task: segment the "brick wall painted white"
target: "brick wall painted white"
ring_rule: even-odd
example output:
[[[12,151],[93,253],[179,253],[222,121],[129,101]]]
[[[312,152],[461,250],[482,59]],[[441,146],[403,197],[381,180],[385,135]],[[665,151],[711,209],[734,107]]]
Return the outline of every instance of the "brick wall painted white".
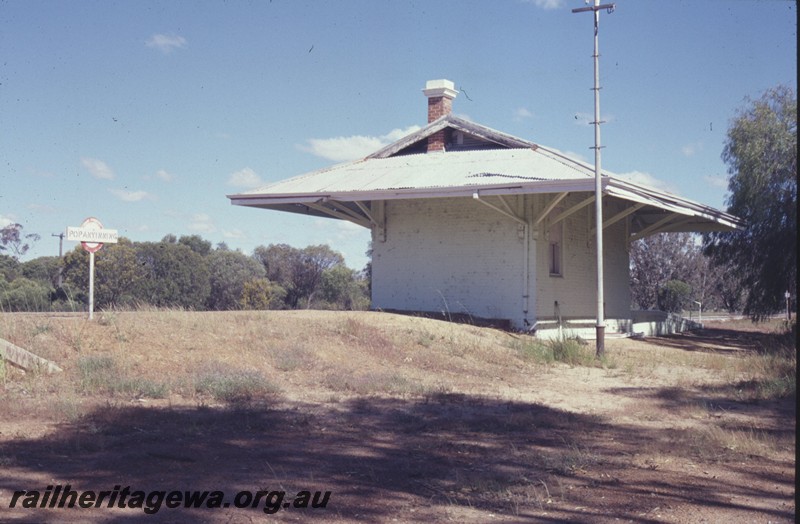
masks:
[[[467,313],[477,317],[510,319],[515,327],[524,328],[523,297],[523,242],[516,222],[470,198],[390,200],[386,204],[386,242],[373,241],[372,306],[378,309]],[[564,226],[563,277],[551,277],[548,272],[546,227],[548,221],[543,222],[538,233],[532,234],[530,242],[530,310],[526,318],[531,324],[538,318],[553,318],[554,302],[559,301],[562,316],[574,318],[595,318],[595,298],[594,237],[588,233],[593,224],[593,206],[589,205],[566,219]],[[605,229],[605,288],[606,318],[630,318],[626,225],[624,220]],[[522,198],[505,197],[530,221],[553,195],[529,196],[521,206]],[[586,193],[567,197],[560,206],[566,209],[586,198]],[[606,217],[622,207],[610,200],[606,209]]]
[[[373,242],[373,308],[460,313],[486,318],[507,318],[521,323],[522,310],[523,258],[523,240],[519,238],[517,223],[470,198],[389,201],[386,205],[386,242]]]
[[[591,319],[596,317],[596,261],[595,236],[589,233],[594,224],[594,204],[592,203],[565,219],[562,276],[550,276],[548,270],[547,250],[539,249],[538,266],[545,269],[536,275],[536,318],[553,318],[555,314],[555,304],[557,300],[562,318],[576,318]],[[629,263],[626,238],[626,222],[622,220],[604,230],[604,297],[606,318],[630,318]],[[608,217],[623,209],[619,203],[606,198],[604,215]],[[565,199],[562,205],[565,210],[586,198],[587,194],[576,194]],[[546,219],[540,228],[538,239],[545,245],[547,241],[545,233],[549,224]]]

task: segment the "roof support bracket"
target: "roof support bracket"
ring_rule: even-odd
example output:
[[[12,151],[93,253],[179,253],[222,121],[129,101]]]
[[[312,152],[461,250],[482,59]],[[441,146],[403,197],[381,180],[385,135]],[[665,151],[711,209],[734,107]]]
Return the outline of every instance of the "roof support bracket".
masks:
[[[604,230],[615,223],[633,213],[646,206],[646,204],[639,203],[629,207],[605,221],[603,223],[603,228]],[[590,231],[590,236],[595,234],[596,230],[596,227],[592,227]]]
[[[346,205],[336,200],[330,199],[328,202],[332,209],[348,215],[357,220],[362,221],[366,220],[369,221],[369,217],[366,216],[357,212]]]
[[[511,207],[503,196],[504,195],[497,195],[497,197],[500,201],[503,206],[507,211],[509,213],[515,216],[517,216],[517,215],[511,208]]]
[[[373,240],[376,240],[380,242],[386,242],[386,229],[385,206],[385,201],[381,200],[375,200],[370,202],[370,209],[371,213],[367,213],[365,205],[360,202],[356,202],[359,208],[369,216],[373,224]]]
[[[356,200],[355,204],[361,211],[364,215],[370,222],[374,226],[378,226],[378,221],[374,217],[370,209],[362,202]]]
[[[479,191],[475,191],[472,198],[481,203],[503,215],[515,221],[524,226],[527,226],[527,222],[513,213],[505,210],[485,200],[481,199]],[[507,203],[504,201],[502,202],[508,207]]]
[[[593,193],[591,196],[566,210],[551,220],[550,224],[551,226],[556,224],[561,221],[583,208],[589,205],[595,201],[595,196]]]
[[[565,198],[570,194],[567,192],[563,192],[558,194],[551,200],[534,221],[532,225],[537,226],[541,222],[542,222],[547,215]]]
[[[346,220],[368,229],[371,227],[370,223],[362,218],[360,219],[350,214],[344,213],[320,203],[307,203],[306,206],[339,219]]]
[[[663,231],[667,231],[672,227],[686,221],[690,220],[692,218],[676,213],[669,213],[668,215],[642,230],[629,236],[629,240],[632,242]],[[673,222],[676,218],[680,218],[678,220]]]

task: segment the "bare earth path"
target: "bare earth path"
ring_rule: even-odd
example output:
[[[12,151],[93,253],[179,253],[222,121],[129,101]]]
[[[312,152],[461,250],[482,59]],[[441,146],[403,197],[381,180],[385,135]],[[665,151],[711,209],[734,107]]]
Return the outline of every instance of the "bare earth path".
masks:
[[[662,339],[608,341],[606,367],[533,362],[520,351],[527,338],[492,330],[378,313],[288,312],[232,313],[142,312],[110,314],[92,325],[75,318],[4,317],[0,336],[60,363],[64,374],[30,376],[6,368],[0,397],[0,520],[16,522],[669,522],[795,522],[795,476],[796,394],[774,400],[757,399],[751,352],[771,340],[767,334],[717,325],[698,333]],[[268,515],[263,500],[257,508],[161,508],[151,515],[137,508],[25,508],[8,508],[14,492],[67,484],[79,491],[140,490],[221,490],[230,504],[238,491],[331,491],[326,509],[283,507]],[[258,376],[269,388],[250,386],[241,398],[224,400],[202,388],[203,379]],[[86,362],[113,362],[103,373],[119,381],[94,384]],[[165,385],[164,395],[142,394],[154,384]]]

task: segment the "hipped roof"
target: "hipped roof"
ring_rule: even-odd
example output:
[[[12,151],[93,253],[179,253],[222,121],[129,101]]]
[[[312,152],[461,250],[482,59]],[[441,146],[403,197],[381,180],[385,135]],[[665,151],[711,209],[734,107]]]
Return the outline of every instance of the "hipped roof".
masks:
[[[537,194],[593,193],[595,184],[593,167],[553,149],[536,144],[448,114],[407,136],[362,159],[332,166],[271,184],[249,191],[228,196],[232,204],[350,220],[368,228],[372,219],[369,213],[372,202],[385,200]],[[604,196],[614,197],[636,204],[631,223],[631,234],[643,236],[663,231],[705,231],[734,229],[742,225],[738,218],[717,209],[642,185],[625,181],[605,170],[601,181]],[[451,135],[458,134],[470,144],[469,149],[460,150],[455,144],[446,152],[423,152],[428,136],[448,128]]]

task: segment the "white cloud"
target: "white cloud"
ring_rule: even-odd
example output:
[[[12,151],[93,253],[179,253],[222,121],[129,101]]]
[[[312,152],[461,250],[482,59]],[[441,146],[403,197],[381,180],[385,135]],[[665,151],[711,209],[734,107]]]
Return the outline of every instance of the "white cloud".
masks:
[[[87,157],[81,157],[81,163],[91,175],[98,179],[102,179],[111,180],[115,178],[115,174],[111,168],[104,162],[98,159]]]
[[[30,203],[32,204],[28,204],[27,208],[37,212],[38,213],[54,213],[58,211],[58,208],[54,206],[42,204],[34,203]]]
[[[216,231],[216,227],[213,222],[210,216],[204,213],[201,213],[192,215],[190,224],[188,226],[190,230],[195,231],[207,233],[211,233]]]
[[[233,186],[247,188],[256,188],[265,185],[257,173],[249,167],[247,167],[236,172],[230,174],[228,181],[228,184]]]
[[[413,125],[403,129],[401,128],[396,128],[384,135],[379,138],[387,143],[387,144],[393,142],[413,133],[421,129],[421,126]]]
[[[524,107],[519,107],[514,113],[514,120],[519,121],[530,118],[534,116],[528,109]]]
[[[379,136],[367,136],[359,135],[321,139],[312,138],[307,140],[307,145],[297,146],[301,150],[332,161],[340,162],[354,160],[364,157],[401,138],[419,130],[420,126],[411,126],[404,129],[394,129],[386,134]]]
[[[355,238],[362,234],[366,229],[350,221],[340,220],[335,221],[336,236],[338,240],[346,240],[351,238]]]
[[[658,179],[648,173],[637,171],[632,171],[627,173],[623,173],[616,175],[621,179],[638,184],[644,185],[657,190],[674,194],[678,194],[678,191],[673,186]]]
[[[15,223],[15,221],[8,217],[3,215],[0,215],[0,228],[3,228],[11,224]]]
[[[728,189],[728,178],[724,175],[708,175],[704,176],[705,182],[710,186],[715,188]]]
[[[697,152],[702,151],[703,147],[702,141],[689,144],[685,145],[681,148],[681,152],[684,156],[689,157],[694,156]]]
[[[156,172],[155,176],[160,179],[166,182],[170,182],[174,179],[174,175],[170,173],[165,170],[161,169]]]
[[[186,47],[187,43],[186,39],[181,36],[173,35],[155,34],[146,40],[145,45],[148,47],[155,48],[166,54],[170,53],[176,49],[178,49]]]
[[[223,237],[227,239],[238,240],[243,240],[247,238],[246,234],[238,228],[235,228],[231,230],[222,230]]]
[[[564,0],[525,0],[525,2],[535,5],[535,6],[545,10],[551,10],[558,9],[564,6]]]
[[[579,153],[572,151],[564,151],[563,153],[564,155],[584,163],[589,163],[589,159],[585,154]]]
[[[121,200],[128,202],[136,202],[141,201],[145,199],[151,199],[154,197],[145,191],[133,191],[118,189],[109,189],[110,194],[111,193]]]
[[[363,232],[365,228],[347,220],[333,220],[325,218],[319,218],[314,221],[314,225],[317,230],[323,232],[326,236],[326,242],[332,245],[340,241],[356,237]]]

